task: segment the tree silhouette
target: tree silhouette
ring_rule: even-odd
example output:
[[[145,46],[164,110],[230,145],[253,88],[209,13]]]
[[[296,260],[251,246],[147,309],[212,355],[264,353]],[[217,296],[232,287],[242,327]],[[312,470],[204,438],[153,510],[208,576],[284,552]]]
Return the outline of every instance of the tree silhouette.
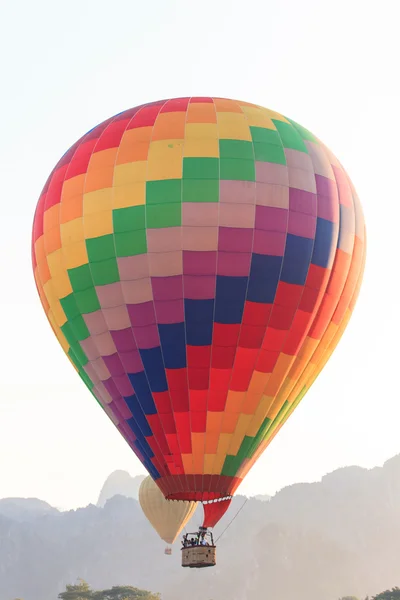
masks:
[[[148,591],[139,589],[131,586],[115,586],[109,589],[96,591],[91,589],[87,582],[81,579],[79,579],[76,585],[66,585],[66,592],[62,592],[57,596],[61,600],[161,600],[159,594],[154,594]]]
[[[400,600],[400,589],[399,587],[395,587],[391,589],[393,590],[387,590],[373,597],[372,600]]]

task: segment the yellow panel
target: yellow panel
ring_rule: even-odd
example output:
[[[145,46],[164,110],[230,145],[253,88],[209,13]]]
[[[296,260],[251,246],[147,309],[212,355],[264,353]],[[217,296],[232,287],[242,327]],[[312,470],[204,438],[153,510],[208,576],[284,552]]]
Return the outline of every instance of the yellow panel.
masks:
[[[46,259],[46,255],[44,245],[44,235],[41,235],[36,241],[34,245],[35,254],[36,258],[36,262],[39,263],[45,260]]]
[[[61,224],[60,231],[61,229],[61,239],[63,247],[83,241],[85,237],[84,233],[83,222],[83,218],[78,218],[71,221]]]
[[[153,128],[152,126],[146,126],[142,127],[138,127],[130,129],[127,129],[124,133],[120,144],[120,148],[126,145],[130,145],[136,142],[150,142],[152,134]]]
[[[226,453],[224,450],[223,452],[219,452],[216,454],[212,470],[212,474],[221,474],[226,458]],[[224,435],[232,435],[230,434],[221,434]]]
[[[186,119],[187,123],[216,123],[216,113],[215,108],[213,103],[189,103],[186,115]]]
[[[114,173],[114,186],[120,186],[130,184],[136,182],[146,182],[147,161],[138,161],[136,162],[131,162],[123,164],[116,166]]]
[[[182,454],[182,460],[185,474],[194,474],[193,463],[193,455],[191,454]]]
[[[115,187],[113,190],[112,207],[113,209],[130,207],[133,206],[144,205],[146,197],[146,182],[136,182],[128,185]]]
[[[242,109],[237,101],[223,98],[214,98],[213,100],[216,109],[218,113],[225,112],[242,113]]]
[[[87,175],[93,170],[102,170],[107,167],[114,167],[116,157],[118,151],[118,147],[113,147],[115,148],[110,148],[96,152],[92,153],[90,159],[88,166]]]
[[[71,198],[82,195],[84,187],[85,174],[81,174],[64,181],[63,184],[61,196],[61,203],[62,203]]]
[[[219,440],[217,452],[217,456],[222,455],[226,456],[232,437],[232,434],[221,433]]]
[[[83,212],[85,219],[87,215],[97,213],[102,211],[111,210],[112,200],[112,194],[113,190],[112,187],[108,187],[84,194],[83,197]]]
[[[243,106],[242,109],[247,118],[248,125],[254,127],[261,127],[269,129],[276,130],[276,127],[273,122],[270,116],[266,115],[264,111],[265,110],[254,107]]]
[[[47,261],[48,265],[52,278],[54,278],[64,273],[65,273],[65,268],[63,262],[63,258],[62,249],[58,249],[47,256]]]
[[[266,386],[270,375],[269,373],[265,373],[254,371],[252,375],[248,389],[248,393],[258,393],[256,392],[262,393]]]
[[[55,322],[58,327],[62,327],[67,321],[66,316],[59,301],[56,297],[53,290],[51,282],[47,282],[43,287],[44,292],[49,304],[54,317]]]
[[[94,214],[86,215],[84,221],[84,232],[86,238],[94,238],[113,233],[113,228],[112,211],[110,210],[108,211],[104,211]]]
[[[240,414],[238,422],[229,447],[228,454],[231,455],[236,455],[239,450],[247,431],[253,417],[253,415]]]
[[[218,140],[218,128],[217,124],[197,123],[187,123],[185,130],[185,145],[188,139],[213,139]]]
[[[229,390],[228,393],[225,408],[225,412],[232,413],[240,413],[246,394],[246,392],[240,392]]]
[[[204,457],[204,474],[212,474],[214,461],[216,457],[216,454],[205,454]]]
[[[54,291],[57,297],[61,299],[64,298],[74,291],[73,290],[67,273],[65,272],[55,277],[53,277],[52,282]]]
[[[269,396],[275,396],[278,392],[284,380],[288,373],[291,366],[295,359],[295,357],[281,353],[279,356],[273,371],[265,389],[265,394]]]
[[[184,134],[186,117],[186,112],[179,111],[173,112],[159,113],[154,125],[152,135],[152,140],[166,140],[183,138]]]
[[[205,138],[203,139],[186,139],[184,146],[184,157],[206,157],[219,158],[219,143],[217,139],[211,138]]]
[[[147,177],[148,181],[166,179],[177,179],[182,177],[182,166],[183,140],[166,140],[162,141],[152,142],[150,146],[148,160],[148,168]]]
[[[60,205],[59,203],[47,209],[44,213],[43,222],[43,227],[45,232],[51,229],[59,226],[60,216]]]
[[[218,113],[218,133],[220,139],[234,139],[239,140],[252,141],[251,134],[247,120],[244,114]]]
[[[251,437],[255,437],[263,422],[266,416],[267,412],[273,401],[273,397],[263,395],[257,408],[252,420],[249,425],[247,431],[246,435]]]
[[[82,241],[77,243],[68,245],[63,248],[63,254],[65,269],[70,269],[78,267],[88,263],[88,258],[85,241]]]
[[[281,397],[277,397],[269,409],[267,415],[267,417],[273,421],[277,416],[283,405],[286,399],[287,398]]]
[[[264,108],[263,110],[266,115],[272,119],[284,122],[290,124],[290,122],[282,115],[281,114],[269,109]]]
[[[70,348],[69,344],[55,321],[53,313],[50,311],[49,315],[48,313],[48,318],[50,323],[57,338],[61,346],[65,353],[69,353],[68,352]]]

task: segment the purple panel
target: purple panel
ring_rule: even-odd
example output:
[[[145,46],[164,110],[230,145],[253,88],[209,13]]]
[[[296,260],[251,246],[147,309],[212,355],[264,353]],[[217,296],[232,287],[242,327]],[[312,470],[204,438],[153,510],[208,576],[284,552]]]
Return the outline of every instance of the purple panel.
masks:
[[[218,256],[217,273],[218,275],[227,276],[248,276],[250,271],[251,257],[251,253],[219,252]]]
[[[328,220],[335,223],[339,222],[339,201],[338,192],[336,184],[329,179],[318,175],[315,176],[317,187],[318,202],[317,206],[318,212],[318,217]]]
[[[316,225],[316,217],[303,213],[299,212],[289,211],[288,232],[290,234],[310,239],[314,239],[315,235]]]
[[[132,350],[132,351],[120,353],[120,358],[123,365],[125,369],[126,373],[136,373],[144,371],[144,367],[138,350]]]
[[[103,360],[108,369],[110,374],[112,377],[121,375],[126,372],[125,371],[121,361],[118,354],[112,354],[114,355],[104,357]]]
[[[317,195],[307,191],[301,190],[294,188],[289,188],[289,205],[290,209],[296,212],[300,212],[312,215],[317,217]]]
[[[184,297],[187,299],[210,299],[215,297],[216,285],[216,279],[215,275],[184,275],[183,282],[184,280]]]
[[[287,232],[288,223],[288,211],[284,209],[264,206],[257,206],[256,211],[255,228],[267,231]]]
[[[185,275],[214,275],[216,272],[217,256],[217,252],[213,251],[207,252],[185,251],[183,253],[183,271]]]
[[[126,397],[130,396],[134,394],[134,390],[130,381],[127,375],[125,373],[122,375],[113,377],[116,386],[121,395],[121,396]]]
[[[152,277],[151,282],[152,284],[154,300],[167,300],[178,299],[183,297],[183,290],[182,292],[183,280],[182,275],[176,275],[178,276],[162,277]]]
[[[141,326],[148,325],[156,323],[156,318],[154,310],[154,305],[152,301],[140,304],[128,305],[127,307],[130,321],[133,326]]]
[[[115,331],[111,332],[112,337],[118,353],[131,351],[137,349],[137,347],[133,335],[131,328],[128,328],[124,330]]]
[[[133,330],[138,349],[147,349],[154,348],[160,346],[160,343],[158,329],[156,324],[152,324],[141,327],[133,327]]]
[[[268,232],[256,229],[254,233],[254,238],[253,253],[259,254],[277,256],[283,256],[286,242],[286,233],[280,232]]]
[[[222,227],[219,228],[218,251],[246,252],[245,253],[251,252],[253,241],[253,229],[230,228]]]
[[[163,301],[155,301],[155,307],[157,318],[157,323],[162,324],[182,323],[184,320],[184,305],[183,298],[178,299]]]
[[[103,384],[113,400],[120,398],[121,396],[112,378],[107,379],[109,380],[103,381]]]

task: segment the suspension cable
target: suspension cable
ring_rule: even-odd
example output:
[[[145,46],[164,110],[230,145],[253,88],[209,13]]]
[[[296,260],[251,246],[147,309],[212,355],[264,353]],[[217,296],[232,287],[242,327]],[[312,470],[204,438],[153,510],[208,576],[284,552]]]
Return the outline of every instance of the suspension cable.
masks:
[[[237,517],[244,507],[247,502],[249,498],[247,497],[242,505],[236,514],[222,532],[218,537],[216,541],[214,542],[216,543],[218,542]]]

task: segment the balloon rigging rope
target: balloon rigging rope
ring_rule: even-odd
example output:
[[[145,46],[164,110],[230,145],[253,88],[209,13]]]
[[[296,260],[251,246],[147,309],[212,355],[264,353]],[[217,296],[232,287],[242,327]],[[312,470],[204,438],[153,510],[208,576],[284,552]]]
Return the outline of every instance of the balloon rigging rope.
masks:
[[[215,542],[216,543],[218,542],[231,525],[238,516],[246,504],[249,498],[246,498],[244,502],[240,508],[235,515],[222,532],[218,537]]]

